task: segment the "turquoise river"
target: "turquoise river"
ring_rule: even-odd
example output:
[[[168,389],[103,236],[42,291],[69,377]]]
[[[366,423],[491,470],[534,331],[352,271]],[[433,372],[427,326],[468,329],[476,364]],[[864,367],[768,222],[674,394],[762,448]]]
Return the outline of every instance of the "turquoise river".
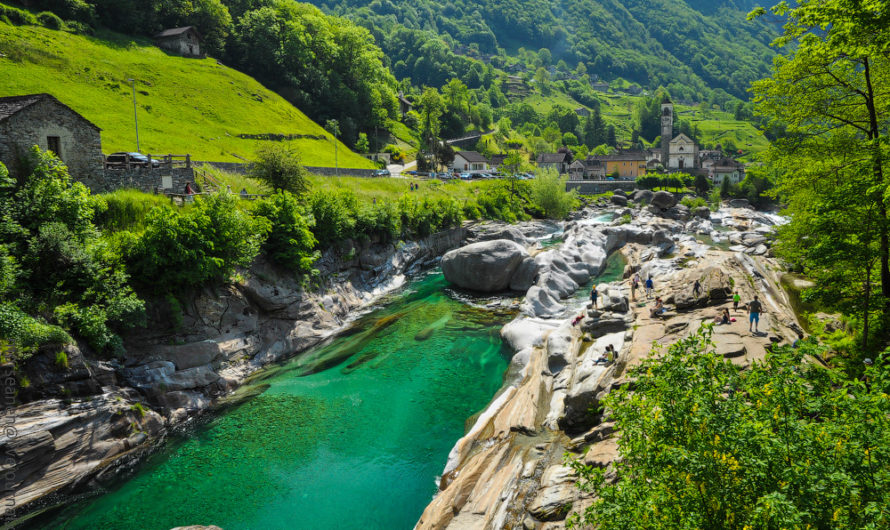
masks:
[[[263,371],[241,390],[245,398],[184,435],[176,436],[144,463],[133,477],[93,496],[29,521],[34,528],[163,530],[186,525],[217,525],[227,530],[252,529],[411,529],[436,491],[436,481],[455,442],[465,433],[469,420],[487,405],[502,385],[510,354],[499,337],[500,328],[516,314],[506,298],[469,298],[451,291],[440,272],[428,274],[381,302],[380,308],[359,318],[333,341],[308,351],[285,364]],[[596,283],[619,280],[625,263],[618,252],[611,256]],[[570,305],[576,312],[585,302],[590,284],[577,291]]]
[[[444,467],[450,449],[465,432],[465,423],[488,403],[500,387],[510,357],[497,332],[514,315],[510,311],[480,307],[486,300],[462,301],[448,290],[442,275],[429,274],[385,301],[385,307],[359,318],[348,330],[329,343],[309,351],[287,364],[266,371],[249,385],[257,395],[225,411],[204,425],[176,439],[152,456],[134,477],[99,495],[76,503],[54,514],[51,520],[32,520],[36,527],[79,529],[167,529],[177,526],[212,523],[226,529],[411,529],[436,491],[436,478]]]

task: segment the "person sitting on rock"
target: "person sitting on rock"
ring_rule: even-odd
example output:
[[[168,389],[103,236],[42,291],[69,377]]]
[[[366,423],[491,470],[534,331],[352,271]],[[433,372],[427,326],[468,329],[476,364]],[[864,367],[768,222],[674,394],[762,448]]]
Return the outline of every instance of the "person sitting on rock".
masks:
[[[656,297],[655,304],[653,308],[650,312],[650,318],[654,318],[660,315],[665,312],[665,310],[662,299],[660,297]]]
[[[615,350],[613,345],[610,344],[606,346],[604,354],[607,359],[609,363],[613,362],[617,360],[617,354]]]
[[[728,308],[724,308],[721,314],[716,319],[718,324],[727,325],[731,323],[731,319]]]

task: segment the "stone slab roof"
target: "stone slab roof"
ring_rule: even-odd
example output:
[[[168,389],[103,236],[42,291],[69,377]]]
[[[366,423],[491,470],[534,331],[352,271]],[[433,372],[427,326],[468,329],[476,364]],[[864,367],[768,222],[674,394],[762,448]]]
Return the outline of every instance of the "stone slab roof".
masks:
[[[36,94],[32,94],[16,96],[0,97],[0,124],[19,112],[37,103],[45,100],[49,100],[67,108],[72,112],[76,114],[88,124],[98,130],[102,130],[100,128],[66,105],[50,94],[46,93],[40,93]]]
[[[543,153],[538,156],[537,161],[538,164],[549,164],[564,163],[567,157],[567,153]]]
[[[194,31],[200,40],[201,36],[194,26],[186,26],[183,27],[167,29],[155,35],[154,38],[157,39],[170,38],[179,36],[189,32],[190,31]]]

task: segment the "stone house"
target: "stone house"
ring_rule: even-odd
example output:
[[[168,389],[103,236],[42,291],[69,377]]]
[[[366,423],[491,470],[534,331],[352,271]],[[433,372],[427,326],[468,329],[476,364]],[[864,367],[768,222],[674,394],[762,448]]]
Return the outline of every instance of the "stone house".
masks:
[[[708,169],[710,177],[715,185],[721,185],[724,179],[728,179],[733,184],[737,184],[743,180],[745,176],[745,168],[744,164],[733,159],[729,158],[723,158],[712,163]]]
[[[537,166],[542,169],[546,169],[551,168],[556,170],[559,174],[563,174],[567,173],[569,163],[571,162],[571,158],[567,152],[560,152],[556,153],[543,153],[537,156],[536,162]]]
[[[174,28],[165,30],[153,37],[157,46],[173,53],[187,57],[203,57],[201,49],[201,44],[202,38],[194,26],[184,26],[186,27]]]
[[[50,94],[43,93],[19,96],[0,97],[0,160],[14,173],[21,171],[20,159],[36,144],[40,149],[53,151],[67,166],[72,177],[85,182],[91,182],[102,176],[104,161],[102,150],[100,128]]]
[[[575,109],[574,110],[574,111],[578,116],[583,117],[589,117],[591,113],[590,114],[590,110],[584,107],[579,107]]]
[[[569,180],[575,181],[580,180],[584,180],[586,171],[585,165],[582,161],[578,160],[574,160],[568,167],[567,171],[569,176]]]

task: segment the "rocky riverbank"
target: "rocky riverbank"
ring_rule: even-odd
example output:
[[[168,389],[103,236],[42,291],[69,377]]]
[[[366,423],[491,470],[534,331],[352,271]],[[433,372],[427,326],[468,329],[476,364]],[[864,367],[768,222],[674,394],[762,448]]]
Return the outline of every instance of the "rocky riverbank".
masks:
[[[383,296],[404,284],[407,276],[433,266],[444,252],[461,244],[470,232],[464,227],[432,235],[420,241],[395,244],[348,241],[325,253],[318,264],[323,284],[306,287],[290,274],[261,261],[241,274],[241,281],[152,303],[149,327],[125,338],[126,357],[110,361],[98,360],[75,346],[66,346],[67,367],[56,362],[57,347],[39,351],[23,369],[29,384],[6,402],[3,411],[5,429],[0,438],[5,478],[0,505],[0,518],[7,521],[66,500],[70,495],[89,490],[131,471],[172,429],[181,428],[231,394],[261,368],[293,356],[328,338]],[[13,373],[3,373],[5,391],[15,390]]]
[[[706,209],[691,212],[666,193],[638,192],[637,196],[613,198],[611,207],[620,207],[617,221],[604,225],[593,221],[607,204],[581,212],[566,226],[564,244],[533,256],[536,277],[522,304],[522,314],[501,331],[515,352],[505,386],[453,449],[441,478],[440,490],[418,521],[416,529],[466,528],[481,529],[519,528],[536,529],[562,528],[569,513],[582,510],[591,503],[574,485],[575,477],[563,461],[566,452],[590,465],[606,467],[619,457],[613,424],[593,412],[607,391],[627,383],[626,370],[651,354],[654,345],[668,345],[698,329],[702,323],[711,322],[726,307],[736,321],[714,328],[715,350],[742,367],[764,356],[770,343],[793,341],[800,329],[780,281],[780,267],[769,251],[771,227],[782,219],[737,204],[712,213]],[[624,281],[599,286],[599,308],[591,309],[568,297],[601,269],[608,253],[620,251],[627,261]],[[738,292],[745,303],[758,294],[764,306],[758,334],[749,333],[746,313],[732,310],[731,293]],[[639,290],[633,298],[628,278],[635,272],[654,281],[656,295],[662,297],[669,311],[660,317],[650,314],[654,301]],[[609,344],[618,352],[616,363],[598,363]],[[695,280],[701,281],[701,292],[692,292]]]

